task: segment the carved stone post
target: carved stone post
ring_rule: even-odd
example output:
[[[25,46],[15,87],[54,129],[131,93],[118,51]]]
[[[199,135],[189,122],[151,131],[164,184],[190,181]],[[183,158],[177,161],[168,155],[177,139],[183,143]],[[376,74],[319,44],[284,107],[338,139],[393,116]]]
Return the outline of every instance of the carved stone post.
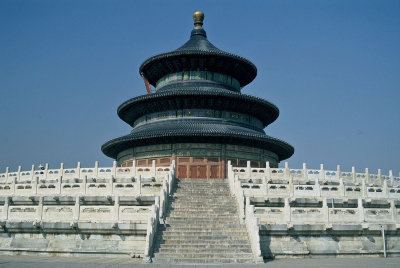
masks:
[[[79,162],[77,163],[76,174],[77,178],[80,178],[81,170],[81,163]]]
[[[246,178],[247,179],[249,179],[251,176],[251,162],[249,161],[247,161],[246,174],[245,172]]]
[[[289,198],[285,198],[284,201],[284,209],[285,221],[288,223],[292,222],[291,221],[291,208],[289,204]]]
[[[151,173],[152,171],[151,176],[155,178],[156,176],[156,160],[152,160],[152,164],[151,171]]]
[[[95,161],[95,163],[93,175],[96,177],[98,176],[98,168],[99,162],[97,161]]]
[[[362,203],[363,199],[359,198],[358,201],[358,205],[359,219],[361,223],[365,221],[364,213],[363,202]]]
[[[302,173],[304,174],[302,174],[304,179],[307,180],[308,180],[308,173],[306,165],[306,163],[303,163]]]
[[[327,204],[327,199],[325,198],[323,198],[323,203],[322,208],[324,220],[325,223],[329,223],[329,208]]]

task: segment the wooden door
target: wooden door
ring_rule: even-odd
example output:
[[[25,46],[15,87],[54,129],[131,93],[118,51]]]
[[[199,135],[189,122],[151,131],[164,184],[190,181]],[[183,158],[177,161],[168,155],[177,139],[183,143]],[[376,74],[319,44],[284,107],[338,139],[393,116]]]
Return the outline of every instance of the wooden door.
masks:
[[[207,178],[207,166],[198,166],[198,178]]]
[[[190,166],[190,178],[199,178],[198,173],[198,167],[196,166]]]
[[[187,178],[187,166],[185,165],[181,166],[180,164],[178,167],[178,178]]]
[[[210,167],[210,178],[219,178],[219,166],[215,165],[214,165]]]

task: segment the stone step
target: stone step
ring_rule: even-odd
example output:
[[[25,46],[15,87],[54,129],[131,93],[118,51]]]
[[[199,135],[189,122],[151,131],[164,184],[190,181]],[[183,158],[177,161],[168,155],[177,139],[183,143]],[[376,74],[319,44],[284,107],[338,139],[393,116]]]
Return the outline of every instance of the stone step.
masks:
[[[184,203],[180,204],[179,204],[176,203],[171,206],[168,207],[170,207],[170,211],[177,209],[195,210],[197,205],[199,210],[214,210],[219,211],[224,210],[222,211],[229,210],[233,210],[237,211],[236,207],[234,208],[233,209],[232,204],[229,206],[225,205],[223,206],[213,205],[211,204],[208,206],[203,203],[200,205]]]
[[[252,254],[250,253],[238,253],[234,252],[214,253],[162,253],[160,252],[157,257],[172,258],[176,257],[185,258],[229,258],[227,257],[236,258],[248,258],[248,257],[252,258]]]
[[[169,211],[188,212],[194,212],[192,211],[201,212],[219,212],[217,213],[224,212],[231,212],[236,213],[237,211],[238,210],[234,207],[225,207],[227,208],[221,207],[216,207],[212,208],[206,207],[194,208],[179,206],[171,206],[169,210]]]
[[[223,247],[215,248],[166,248],[162,248],[164,247],[160,248],[159,253],[202,253],[206,254],[215,253],[227,253],[225,252],[234,253],[252,253],[251,249],[247,248],[221,248]]]
[[[190,236],[194,237],[203,236],[217,236],[215,237],[222,236],[232,236],[230,235],[237,236],[243,236],[247,237],[247,231],[243,230],[238,231],[234,232],[217,231],[207,232],[197,232],[187,231],[183,232],[177,231],[167,230],[162,233],[162,236],[165,238],[171,236]]]
[[[249,244],[248,238],[247,237],[239,239],[235,239],[231,240],[229,239],[225,239],[222,241],[214,239],[196,239],[176,238],[171,238],[165,239],[161,237],[157,236],[156,241],[161,245],[170,245],[183,244],[181,243],[196,245],[203,244],[222,245],[227,243],[230,244],[236,244],[234,243],[243,244]]]
[[[211,220],[212,217],[212,219],[216,219],[225,220],[223,219],[230,220],[237,220],[238,218],[238,216],[233,214],[223,214],[225,215],[217,214],[202,215],[194,214],[196,215],[184,213],[184,215],[169,215],[167,219],[172,220],[184,220],[188,219],[195,220],[200,220],[207,219]]]
[[[181,232],[216,232],[216,230],[220,230],[224,232],[237,232],[242,231],[247,232],[247,230],[245,227],[238,224],[237,226],[229,227],[224,227],[223,225],[215,226],[202,227],[192,226],[169,226],[168,228],[164,228],[162,224],[159,230],[162,232],[168,231]],[[222,226],[221,229],[217,227]]]
[[[200,243],[196,244],[192,244],[183,243],[179,244],[168,244],[170,245],[164,244],[160,244],[160,248],[167,249],[182,249],[180,250],[187,249],[199,250],[204,249],[204,250],[208,249],[213,250],[225,248],[236,249],[245,250],[249,249],[251,253],[251,249],[248,243],[241,244],[239,243],[231,243],[211,244],[202,244]]]
[[[200,218],[190,217],[167,217],[166,221],[166,224],[174,225],[177,224],[191,224],[195,225],[200,224],[212,224],[216,222],[225,224],[234,223],[238,221],[238,217],[237,217],[231,216],[233,217],[224,217],[226,218],[221,217],[217,217],[213,218],[209,217]]]
[[[193,201],[195,200],[201,202],[209,201],[208,202],[217,200],[220,201],[230,201],[235,200],[229,196],[221,196],[221,195],[217,197],[211,195],[201,194],[197,195],[199,196],[193,195],[185,195],[181,194],[183,195],[174,195],[172,199],[173,201],[182,200],[186,200]]]
[[[201,209],[207,209],[205,208],[213,209],[222,208],[220,209],[227,208],[235,208],[236,202],[232,201],[228,202],[229,201],[225,202],[215,201],[216,202],[208,201],[200,201],[184,200],[180,200],[171,204],[171,208],[192,208],[192,209],[197,207]]]
[[[204,234],[193,234],[191,235],[183,233],[179,234],[173,233],[163,233],[161,237],[160,235],[159,238],[161,238],[165,240],[175,239],[179,239],[200,240],[247,240],[248,238],[247,232],[246,234],[208,234],[210,235]]]
[[[221,218],[226,218],[230,217],[231,219],[235,218],[236,220],[237,216],[233,213],[220,213],[222,214],[209,212],[203,213],[196,213],[196,215],[191,214],[193,213],[177,212],[172,212],[166,215],[171,218],[182,218],[191,219],[195,216],[197,218],[214,218],[212,219]]]
[[[200,263],[207,263],[211,264],[218,263],[255,263],[249,258],[198,258],[183,258],[179,257],[179,256],[174,258],[168,257],[159,257],[157,256],[154,260],[154,262],[159,263],[179,263],[183,264],[185,263],[189,264]]]
[[[247,230],[245,226],[238,223],[214,223],[212,224],[195,225],[189,224],[171,225],[167,224],[167,230],[182,231],[186,230],[189,231],[196,230],[194,231],[201,229],[214,231],[212,230],[225,230],[227,231],[232,230],[236,230],[240,229]],[[160,231],[165,229],[162,224],[160,230]]]

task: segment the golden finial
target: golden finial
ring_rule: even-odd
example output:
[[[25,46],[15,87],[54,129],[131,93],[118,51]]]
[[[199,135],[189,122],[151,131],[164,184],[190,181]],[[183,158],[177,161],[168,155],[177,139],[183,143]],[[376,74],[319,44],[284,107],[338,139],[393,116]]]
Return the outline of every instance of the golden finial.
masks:
[[[195,11],[193,15],[194,25],[194,29],[202,29],[203,22],[204,18],[204,13],[200,11],[196,11],[196,13]]]

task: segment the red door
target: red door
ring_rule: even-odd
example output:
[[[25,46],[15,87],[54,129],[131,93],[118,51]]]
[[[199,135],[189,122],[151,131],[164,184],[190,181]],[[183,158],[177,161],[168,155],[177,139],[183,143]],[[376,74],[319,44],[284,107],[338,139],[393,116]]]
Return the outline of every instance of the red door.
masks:
[[[178,166],[178,178],[187,178],[187,166]]]
[[[211,175],[210,173],[210,178],[219,178],[219,166],[211,166],[210,169],[211,173],[210,171]]]
[[[198,166],[198,178],[207,178],[207,166]]]
[[[198,175],[198,171],[197,166],[190,166],[190,178],[199,178]]]

